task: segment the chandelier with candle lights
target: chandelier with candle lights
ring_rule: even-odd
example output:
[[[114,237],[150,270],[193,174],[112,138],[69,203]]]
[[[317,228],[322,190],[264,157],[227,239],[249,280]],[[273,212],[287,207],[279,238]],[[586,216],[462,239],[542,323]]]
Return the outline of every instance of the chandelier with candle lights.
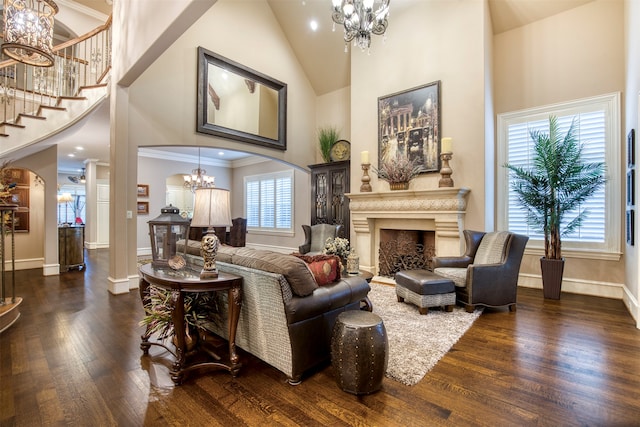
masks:
[[[200,167],[200,148],[198,148],[198,167],[192,170],[192,175],[183,175],[184,181],[184,187],[191,190],[194,194],[197,189],[202,188],[215,188],[215,177],[213,177],[206,175],[206,170]]]
[[[372,34],[381,35],[385,33],[388,24],[389,8],[390,0],[332,0],[332,18],[334,22],[334,32],[336,23],[344,26],[345,53],[348,51],[348,45],[351,41],[363,51],[370,48]]]

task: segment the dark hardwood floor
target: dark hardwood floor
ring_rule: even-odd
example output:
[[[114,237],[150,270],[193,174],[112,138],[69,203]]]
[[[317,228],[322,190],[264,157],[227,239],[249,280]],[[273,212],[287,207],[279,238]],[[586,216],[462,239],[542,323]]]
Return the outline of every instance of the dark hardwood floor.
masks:
[[[520,289],[517,312],[486,310],[465,335],[420,383],[410,388],[385,377],[380,393],[359,397],[342,392],[336,385],[330,365],[304,380],[300,386],[289,386],[283,373],[242,352],[243,369],[235,380],[224,370],[190,376],[182,386],[174,387],[167,372],[171,359],[157,347],[151,350],[152,356],[143,356],[139,347],[142,328],[137,325],[143,313],[137,292],[115,296],[107,291],[108,252],[104,250],[87,251],[87,269],[44,278],[39,270],[17,271],[18,295],[24,297],[19,321],[0,335],[0,426],[76,425],[81,426],[230,426],[251,425],[326,426],[413,426],[450,425],[523,426],[640,426],[640,332],[621,301],[566,294],[558,301],[545,301],[540,290]]]

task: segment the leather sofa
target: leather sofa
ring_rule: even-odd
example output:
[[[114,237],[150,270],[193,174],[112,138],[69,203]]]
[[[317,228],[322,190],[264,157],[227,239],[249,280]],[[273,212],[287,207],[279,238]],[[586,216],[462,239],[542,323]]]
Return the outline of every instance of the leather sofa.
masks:
[[[269,251],[220,245],[216,261],[218,270],[243,276],[242,305],[236,336],[236,345],[286,374],[291,385],[300,382],[304,374],[330,361],[332,332],[337,316],[347,310],[359,310],[362,304],[370,306],[367,296],[370,289],[369,284],[361,277],[347,277],[322,286],[318,286],[311,271],[303,260],[295,256]],[[226,293],[217,293],[221,299],[217,320],[207,327],[216,334],[227,339],[228,334]],[[198,255],[200,242],[189,240],[187,255],[189,262],[202,266],[202,258]]]

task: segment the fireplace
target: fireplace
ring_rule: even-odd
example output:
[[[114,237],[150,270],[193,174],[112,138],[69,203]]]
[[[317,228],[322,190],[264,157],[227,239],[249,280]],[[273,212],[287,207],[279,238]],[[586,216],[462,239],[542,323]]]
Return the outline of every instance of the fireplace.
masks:
[[[440,188],[433,190],[413,190],[382,192],[358,193],[347,194],[350,200],[351,221],[356,238],[351,242],[356,248],[360,257],[360,268],[380,276],[380,265],[379,252],[382,241],[386,239],[387,230],[417,232],[430,232],[410,239],[431,242],[432,249],[423,248],[424,251],[432,251],[439,256],[460,256],[464,243],[461,235],[464,228],[464,217],[466,212],[467,198],[470,190],[466,188]],[[395,260],[391,263],[400,263],[405,262]],[[408,236],[413,233],[406,233],[401,236]],[[406,262],[412,262],[408,256]]]
[[[401,270],[424,269],[431,269],[431,264],[433,256],[435,256],[435,232],[424,230],[404,230],[380,229],[380,234],[378,254],[378,264],[379,268],[378,273],[380,276],[393,277],[395,273]]]

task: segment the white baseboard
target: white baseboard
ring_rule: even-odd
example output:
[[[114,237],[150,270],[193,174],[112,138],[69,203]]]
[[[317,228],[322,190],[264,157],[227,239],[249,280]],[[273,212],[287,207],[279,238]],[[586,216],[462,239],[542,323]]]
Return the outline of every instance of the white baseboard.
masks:
[[[624,290],[624,294],[622,299],[625,305],[636,322],[636,327],[640,330],[640,305],[637,299],[629,290],[625,285]]]
[[[138,257],[143,256],[151,256],[152,252],[151,248],[150,247],[146,247],[144,248],[137,248],[137,255]]]
[[[84,244],[85,248],[91,250],[96,249],[100,249],[109,248],[109,243],[86,242],[85,242]]]
[[[136,274],[137,275],[132,275],[128,276],[129,282],[129,290],[138,289],[139,287],[139,280],[140,276]]]
[[[42,266],[43,270],[43,275],[46,276],[59,275],[60,273],[60,265],[59,263],[57,264],[44,265]]]
[[[15,270],[37,269],[43,267],[44,259],[42,258],[35,258],[31,259],[19,259],[15,260]],[[12,271],[12,263],[9,259],[9,261],[5,261],[5,271]]]
[[[113,277],[108,277],[108,288],[109,292],[116,295],[119,294],[128,293],[130,288],[130,279],[122,279],[118,280],[111,278]]]
[[[624,289],[624,284],[598,281],[592,281],[581,279],[576,279],[564,277],[562,283],[561,289],[564,292],[595,296],[616,299],[623,299]],[[518,286],[533,288],[542,289],[542,280],[540,275],[528,274],[519,274]]]

